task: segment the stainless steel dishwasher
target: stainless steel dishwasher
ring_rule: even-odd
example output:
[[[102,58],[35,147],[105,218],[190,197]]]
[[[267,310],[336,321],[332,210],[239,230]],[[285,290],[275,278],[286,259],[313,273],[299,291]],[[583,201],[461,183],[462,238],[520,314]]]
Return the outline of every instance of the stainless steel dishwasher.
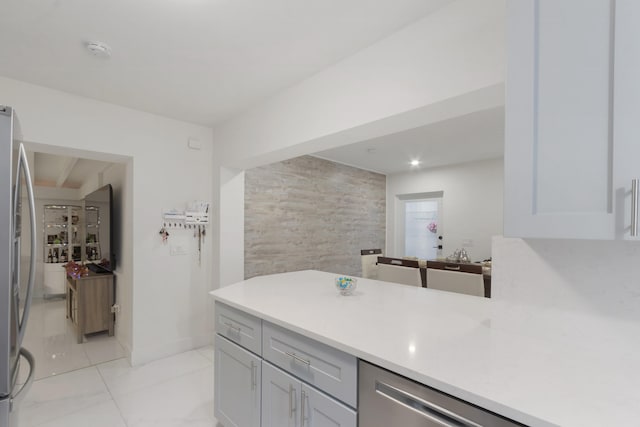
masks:
[[[365,427],[474,427],[489,427],[520,426],[524,425],[495,414],[446,394],[393,373],[364,361],[359,361],[359,380],[358,427]]]

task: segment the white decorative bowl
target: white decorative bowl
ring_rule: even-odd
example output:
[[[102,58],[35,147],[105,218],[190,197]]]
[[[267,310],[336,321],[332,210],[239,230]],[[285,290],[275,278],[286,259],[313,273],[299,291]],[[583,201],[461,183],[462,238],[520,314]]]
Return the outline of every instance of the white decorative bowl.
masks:
[[[335,278],[335,283],[336,287],[342,295],[349,295],[353,293],[357,286],[357,279],[353,277],[345,276],[339,276]]]

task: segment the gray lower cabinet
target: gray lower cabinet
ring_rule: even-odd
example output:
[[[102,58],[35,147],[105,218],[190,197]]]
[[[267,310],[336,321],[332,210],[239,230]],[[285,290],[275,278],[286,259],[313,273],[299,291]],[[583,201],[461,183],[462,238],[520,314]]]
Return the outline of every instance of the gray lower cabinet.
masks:
[[[216,320],[214,384],[214,414],[219,423],[226,427],[357,427],[357,413],[354,409],[357,405],[357,358],[284,328],[269,323],[242,311],[218,302],[216,306]]]
[[[263,361],[262,372],[262,427],[357,427],[357,413],[352,409],[265,361]]]
[[[263,398],[262,405],[262,427],[297,427],[301,426],[299,412],[299,396],[301,389],[301,382],[292,376],[266,362],[263,362],[262,391]]]
[[[244,348],[260,356],[262,347],[262,323],[261,319],[221,303],[216,303],[215,308],[215,329],[217,333]]]
[[[357,361],[356,357],[294,332],[265,321],[263,325],[262,353],[263,359],[299,378],[304,382],[340,400],[353,407],[357,407]]]
[[[303,383],[301,384],[301,403],[302,413],[301,417],[304,421],[301,427],[357,427],[357,412],[334,399]]]
[[[260,358],[217,334],[215,340],[215,366],[214,397],[214,409],[215,417],[226,427],[260,427],[261,423],[261,380],[262,366]]]

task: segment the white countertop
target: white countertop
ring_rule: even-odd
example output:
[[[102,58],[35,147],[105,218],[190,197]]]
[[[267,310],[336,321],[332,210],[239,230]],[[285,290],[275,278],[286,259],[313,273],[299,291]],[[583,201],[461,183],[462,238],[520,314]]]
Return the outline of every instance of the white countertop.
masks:
[[[531,426],[633,426],[640,422],[640,327],[632,323],[555,312],[480,298],[359,278],[355,295],[340,296],[334,285],[335,274],[313,271],[303,271],[254,278],[211,292],[215,299],[334,347],[507,417]]]

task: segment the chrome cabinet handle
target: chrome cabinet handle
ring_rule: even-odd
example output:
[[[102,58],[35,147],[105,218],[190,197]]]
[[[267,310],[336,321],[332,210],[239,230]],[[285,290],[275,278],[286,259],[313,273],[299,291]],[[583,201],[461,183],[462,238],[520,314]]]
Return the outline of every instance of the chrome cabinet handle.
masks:
[[[638,207],[639,185],[639,179],[633,179],[631,187],[631,229],[630,234],[633,238],[638,236]]]
[[[375,386],[375,392],[399,404],[414,410],[421,415],[439,425],[446,427],[482,427],[482,426],[458,414],[444,408],[432,402],[426,400],[400,389],[383,382],[376,381]]]
[[[304,427],[306,418],[305,415],[305,402],[308,398],[308,397],[304,390],[301,390],[301,418],[300,416],[301,422],[301,427]]]
[[[309,360],[302,358],[296,354],[292,352],[285,352],[285,354],[297,361],[298,361],[309,366],[311,365],[311,362]]]
[[[232,323],[228,322],[223,322],[225,326],[226,326],[239,332],[241,332],[241,327],[233,325]]]
[[[448,270],[451,270],[458,271],[462,268],[459,266],[449,266],[445,265],[444,268]]]
[[[253,361],[251,361],[251,390],[255,390],[257,386],[257,364]]]
[[[296,411],[296,408],[294,407],[295,403],[296,395],[296,390],[290,383],[289,388],[289,418],[293,418]]]

